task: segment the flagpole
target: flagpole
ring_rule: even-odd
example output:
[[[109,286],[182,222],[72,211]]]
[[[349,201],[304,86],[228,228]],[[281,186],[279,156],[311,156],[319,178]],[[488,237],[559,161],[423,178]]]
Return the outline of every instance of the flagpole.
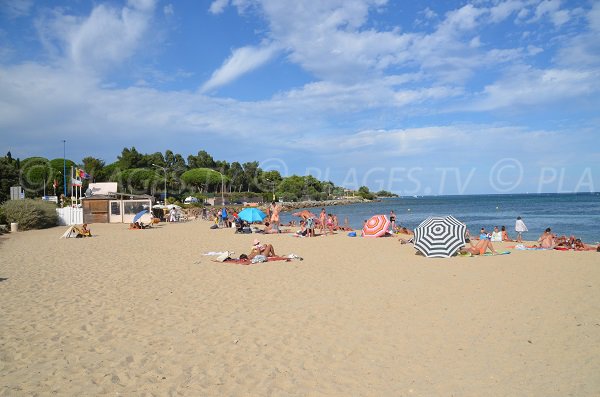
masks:
[[[64,193],[63,197],[66,199],[67,190],[66,171],[66,140],[62,140],[63,144],[63,175],[64,189]]]

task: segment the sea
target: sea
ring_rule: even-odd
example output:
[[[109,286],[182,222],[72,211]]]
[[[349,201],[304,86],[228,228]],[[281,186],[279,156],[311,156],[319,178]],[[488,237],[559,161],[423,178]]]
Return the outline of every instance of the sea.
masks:
[[[374,215],[379,214],[389,215],[391,210],[395,211],[397,224],[413,229],[429,216],[441,216],[452,215],[466,224],[472,235],[478,235],[481,226],[491,233],[494,226],[506,226],[510,238],[516,238],[514,227],[516,219],[519,215],[530,230],[523,235],[525,240],[536,240],[548,226],[557,235],[575,236],[590,244],[600,243],[600,192],[590,193],[525,194],[422,196],[414,196],[394,198],[386,198],[374,202],[326,207],[326,211],[337,215],[339,224],[343,225],[346,217],[351,228],[360,229],[364,221]],[[292,212],[282,213],[281,221],[286,223],[293,219]],[[320,208],[306,208],[318,215]]]

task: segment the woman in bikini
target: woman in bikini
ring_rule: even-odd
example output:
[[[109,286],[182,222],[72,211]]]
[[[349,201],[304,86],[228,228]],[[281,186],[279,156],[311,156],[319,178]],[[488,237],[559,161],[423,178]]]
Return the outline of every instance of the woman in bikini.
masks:
[[[490,240],[486,238],[487,239],[480,239],[476,245],[473,245],[471,241],[469,241],[470,247],[466,248],[461,248],[460,253],[469,253],[472,255],[481,255],[485,254],[488,249],[496,256],[497,252],[494,248]]]
[[[252,259],[257,255],[263,255],[267,257],[270,257],[275,256],[274,247],[270,244],[261,244],[259,240],[255,239],[253,243],[253,246],[249,255],[248,254],[248,259]]]

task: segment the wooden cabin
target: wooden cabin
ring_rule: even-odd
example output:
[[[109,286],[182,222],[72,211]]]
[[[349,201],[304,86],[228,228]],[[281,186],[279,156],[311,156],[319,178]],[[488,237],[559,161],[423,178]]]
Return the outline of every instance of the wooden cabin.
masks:
[[[94,195],[82,198],[83,220],[84,223],[131,223],[135,215],[143,210],[152,211],[153,197],[146,195],[137,195],[118,193],[110,193],[105,195]]]

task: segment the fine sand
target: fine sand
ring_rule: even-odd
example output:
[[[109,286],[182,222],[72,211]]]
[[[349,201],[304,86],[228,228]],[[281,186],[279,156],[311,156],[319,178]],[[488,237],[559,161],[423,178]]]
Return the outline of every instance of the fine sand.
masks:
[[[401,245],[396,238],[350,238],[343,233],[333,236],[300,239],[285,235],[235,235],[232,230],[208,230],[209,222],[195,221],[179,224],[162,224],[151,230],[127,230],[127,225],[92,224],[93,239],[59,239],[66,227],[0,236],[0,321],[0,396],[60,395],[201,396],[600,396],[600,252],[514,251],[508,256],[432,259],[415,256],[411,245]],[[298,253],[305,261],[275,262],[247,266],[214,262],[203,252],[229,250],[246,254],[256,237],[274,245],[278,254]]]

